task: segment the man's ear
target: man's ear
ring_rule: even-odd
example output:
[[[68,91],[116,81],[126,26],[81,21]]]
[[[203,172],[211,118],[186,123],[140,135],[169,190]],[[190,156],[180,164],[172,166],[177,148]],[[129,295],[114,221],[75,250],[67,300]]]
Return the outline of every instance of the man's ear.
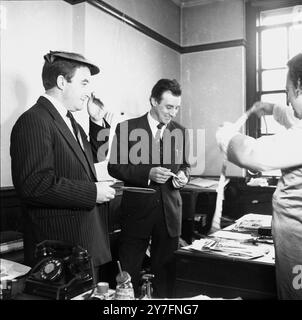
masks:
[[[65,87],[66,80],[63,75],[59,75],[57,78],[57,87],[61,90],[63,90]]]
[[[297,88],[295,90],[296,96],[298,96],[302,94],[302,86],[301,79],[298,79],[297,84]]]
[[[158,103],[155,98],[151,97],[150,100],[151,105],[152,107],[156,107],[158,104]]]

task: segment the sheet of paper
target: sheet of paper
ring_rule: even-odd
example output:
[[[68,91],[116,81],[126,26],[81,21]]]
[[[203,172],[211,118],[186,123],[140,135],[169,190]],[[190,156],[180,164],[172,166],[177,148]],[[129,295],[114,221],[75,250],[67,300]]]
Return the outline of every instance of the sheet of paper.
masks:
[[[12,261],[4,259],[0,259],[0,281],[9,280],[11,280],[24,275],[28,273],[29,272],[31,268],[25,265]]]
[[[243,216],[237,220],[236,221],[235,227],[240,228],[253,229],[257,229],[260,227],[271,227],[272,217],[271,215],[267,215],[255,214],[251,213]]]
[[[249,234],[240,233],[236,232],[220,230],[216,232],[215,232],[210,235],[211,237],[227,239],[235,240],[240,241],[248,241],[253,239],[253,237]]]

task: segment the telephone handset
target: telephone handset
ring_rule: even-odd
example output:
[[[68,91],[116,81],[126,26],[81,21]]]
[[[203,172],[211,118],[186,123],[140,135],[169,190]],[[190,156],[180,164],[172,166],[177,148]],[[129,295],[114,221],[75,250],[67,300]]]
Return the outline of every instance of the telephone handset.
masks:
[[[93,285],[93,269],[92,260],[87,251],[79,246],[75,246],[67,242],[52,240],[46,240],[36,245],[36,257],[38,262],[32,270],[28,278],[25,283],[25,292],[37,295],[60,299],[67,299],[78,294],[85,290],[89,290]]]

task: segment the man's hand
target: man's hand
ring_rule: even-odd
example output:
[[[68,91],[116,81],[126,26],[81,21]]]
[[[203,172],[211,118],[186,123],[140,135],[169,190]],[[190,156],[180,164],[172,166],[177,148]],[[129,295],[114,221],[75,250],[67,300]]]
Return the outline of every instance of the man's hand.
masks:
[[[271,115],[273,114],[274,104],[265,102],[258,101],[254,103],[251,109],[251,113],[253,113],[257,115],[260,118],[265,115]]]
[[[172,175],[171,170],[163,167],[153,167],[150,171],[149,175],[149,179],[160,184],[164,184]]]
[[[93,122],[98,122],[102,120],[107,112],[107,111],[104,106],[103,102],[99,99],[95,97],[93,93],[91,93],[91,97],[89,97],[87,104],[87,110],[90,117]]]
[[[187,177],[181,169],[176,175],[177,176],[173,176],[172,183],[173,185],[176,189],[184,187],[187,183],[188,182],[188,178]]]
[[[216,133],[216,141],[221,151],[225,153],[226,155],[227,151],[228,145],[231,139],[238,133],[238,129],[233,124],[229,122],[226,122],[222,125],[224,126],[219,127]]]
[[[101,203],[109,201],[115,198],[115,189],[109,186],[115,182],[96,182],[97,192],[97,197],[96,201],[97,203]]]

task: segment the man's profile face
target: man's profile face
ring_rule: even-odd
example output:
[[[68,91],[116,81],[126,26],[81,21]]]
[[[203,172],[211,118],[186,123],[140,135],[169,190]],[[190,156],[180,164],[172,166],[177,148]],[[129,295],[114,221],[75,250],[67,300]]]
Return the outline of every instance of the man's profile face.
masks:
[[[91,75],[90,71],[88,67],[81,67],[77,68],[70,82],[66,82],[63,95],[64,100],[64,104],[69,110],[74,111],[78,111],[83,109],[86,104],[87,100],[91,93],[89,86]]]
[[[153,114],[159,122],[161,122],[165,124],[168,124],[177,114],[180,107],[181,101],[181,97],[179,96],[174,96],[170,91],[166,91],[162,94],[162,98],[160,102],[158,102],[153,98],[151,98],[153,109]]]
[[[295,88],[295,87],[292,81],[289,76],[288,74],[287,77],[286,87],[287,97],[287,103],[291,105],[294,111],[294,115],[299,119],[302,119],[302,88]]]

